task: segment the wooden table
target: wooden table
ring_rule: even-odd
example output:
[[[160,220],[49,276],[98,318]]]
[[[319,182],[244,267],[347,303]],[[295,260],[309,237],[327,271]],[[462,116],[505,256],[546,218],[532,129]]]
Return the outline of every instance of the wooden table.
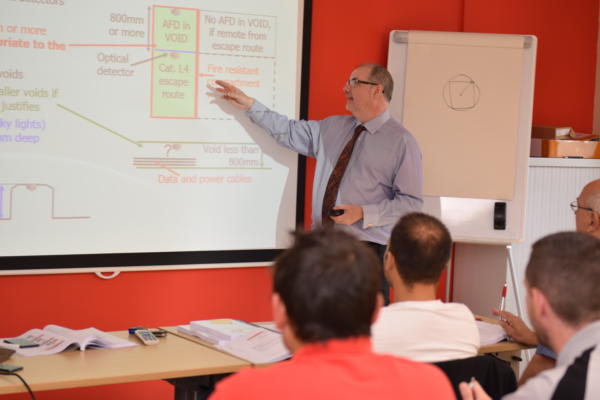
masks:
[[[482,346],[479,349],[479,354],[492,354],[505,361],[509,362],[516,376],[519,377],[520,369],[520,363],[522,360],[522,351],[534,348],[536,347],[510,341],[502,341],[494,344]],[[477,316],[477,318],[489,323],[500,324],[497,319],[481,316]]]
[[[184,339],[212,349],[217,352],[221,352],[231,357],[238,358],[216,347],[211,343],[196,336],[190,335],[186,333],[178,331],[177,326],[171,326],[169,327],[159,327],[162,329],[166,330],[169,334],[177,336]],[[255,365],[244,359],[239,358],[239,360],[250,364],[251,365]]]
[[[141,345],[127,348],[90,350],[82,351],[72,350],[52,355],[28,357],[14,355],[4,363],[24,366],[23,370],[18,372],[27,382],[34,392],[39,391],[152,380],[227,373],[234,372],[251,364],[242,360],[174,335],[169,334],[164,338],[160,338],[161,344],[153,346]],[[27,392],[25,387],[16,376],[0,375],[0,394]],[[109,333],[138,342],[136,338],[123,331]]]
[[[515,342],[507,341],[503,341],[498,343],[490,345],[481,346],[479,349],[479,354],[494,353],[498,353],[511,352],[525,350],[535,348],[535,347],[530,346]]]

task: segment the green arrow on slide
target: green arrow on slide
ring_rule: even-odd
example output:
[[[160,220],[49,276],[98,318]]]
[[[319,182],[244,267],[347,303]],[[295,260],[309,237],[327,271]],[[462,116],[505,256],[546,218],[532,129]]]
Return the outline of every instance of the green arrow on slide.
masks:
[[[60,104],[57,104],[57,106],[93,124],[115,135],[120,137],[125,140],[138,146],[138,147],[142,147],[144,146],[140,143],[121,134],[95,121],[85,116],[80,114],[75,111],[68,108]]]

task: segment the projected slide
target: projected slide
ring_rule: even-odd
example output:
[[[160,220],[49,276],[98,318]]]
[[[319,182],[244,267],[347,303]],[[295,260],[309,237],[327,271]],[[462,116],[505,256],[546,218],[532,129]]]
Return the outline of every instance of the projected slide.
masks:
[[[3,0],[0,16],[0,218],[0,256],[189,251],[282,248],[295,224],[297,169],[297,155],[282,148],[243,115],[220,99],[211,87],[216,78],[232,82],[263,103],[294,118],[298,116],[300,5],[288,0],[216,1],[167,0],[158,2],[135,0]]]

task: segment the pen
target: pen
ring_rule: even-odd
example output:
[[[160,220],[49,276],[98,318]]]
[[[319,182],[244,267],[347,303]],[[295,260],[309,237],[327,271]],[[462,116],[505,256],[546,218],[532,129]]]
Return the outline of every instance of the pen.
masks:
[[[246,339],[248,341],[249,341],[259,335],[265,332],[261,330],[262,331],[258,331]]]
[[[506,282],[503,286],[501,295],[500,312],[503,312],[505,308],[505,301],[507,289],[507,285]],[[504,319],[500,313],[499,318],[500,320],[504,320]]]
[[[474,387],[474,382],[475,384],[476,380],[474,376],[472,376],[468,384],[471,389]]]

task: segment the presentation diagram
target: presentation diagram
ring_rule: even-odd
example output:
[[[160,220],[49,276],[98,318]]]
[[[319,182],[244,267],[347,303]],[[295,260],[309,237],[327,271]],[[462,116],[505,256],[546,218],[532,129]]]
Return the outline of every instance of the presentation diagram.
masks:
[[[480,89],[477,83],[469,76],[465,74],[459,74],[447,81],[443,89],[443,96],[445,104],[451,109],[455,111],[463,111],[470,110],[476,107],[479,102],[480,96]]]
[[[117,220],[160,231],[169,226],[178,227],[172,240],[153,239],[161,252],[194,249],[271,248],[277,245],[276,231],[295,224],[291,204],[286,205],[282,199],[295,197],[297,156],[276,145],[239,110],[226,103],[214,89],[216,79],[230,82],[271,108],[293,117],[297,109],[297,45],[285,42],[297,34],[297,16],[283,12],[278,2],[262,0],[264,12],[222,5],[218,2],[167,1],[155,4],[146,1],[104,2],[61,0],[39,3],[7,0],[0,21],[0,157],[0,232],[11,232],[21,215],[36,215],[35,224],[47,224],[46,234],[54,233],[53,222],[68,230],[65,224],[80,226],[82,238],[93,239],[112,228]],[[147,245],[125,250],[117,238],[106,252],[140,251]],[[259,222],[269,224],[264,237],[256,238],[249,234]],[[228,244],[208,225],[217,215]],[[250,210],[239,210],[243,198]],[[99,244],[81,252],[99,251]],[[230,233],[234,224],[239,233]]]

